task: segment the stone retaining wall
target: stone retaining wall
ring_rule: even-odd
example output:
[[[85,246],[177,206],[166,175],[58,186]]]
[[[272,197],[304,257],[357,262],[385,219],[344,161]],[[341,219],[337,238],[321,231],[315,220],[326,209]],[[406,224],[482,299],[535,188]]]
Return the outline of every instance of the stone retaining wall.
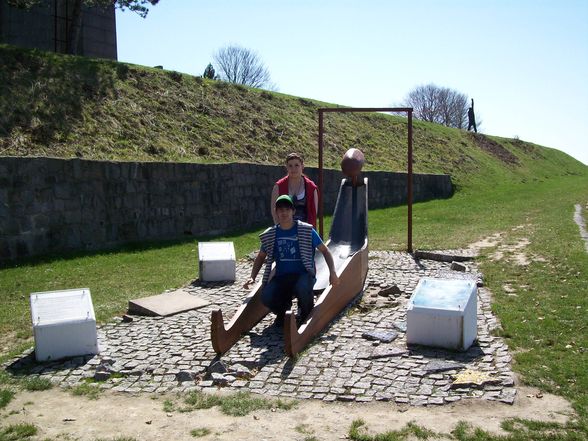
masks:
[[[104,248],[131,241],[177,238],[186,235],[213,235],[237,229],[260,227],[271,223],[269,204],[272,184],[284,174],[284,167],[236,163],[220,164],[109,162],[74,159],[30,158],[0,157],[0,262],[24,257],[68,250]],[[369,179],[369,209],[406,203],[406,174],[375,171],[364,173]],[[451,197],[453,190],[449,175],[414,175],[414,201]],[[333,211],[342,175],[339,170],[324,170],[324,205],[326,214]],[[317,183],[318,169],[306,168],[305,172]]]

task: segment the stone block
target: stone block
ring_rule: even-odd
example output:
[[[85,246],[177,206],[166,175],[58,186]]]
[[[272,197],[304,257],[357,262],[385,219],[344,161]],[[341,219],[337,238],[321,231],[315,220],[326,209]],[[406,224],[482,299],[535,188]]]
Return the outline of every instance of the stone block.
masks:
[[[90,290],[86,288],[79,289],[45,292],[37,292],[30,295],[31,314],[32,318],[35,343],[35,356],[38,361],[56,360],[67,357],[98,353],[96,322],[91,297]]]
[[[8,260],[13,258],[15,256],[13,256],[9,245],[9,241],[5,239],[1,238],[0,239],[0,259],[3,260]]]
[[[458,271],[463,272],[467,271],[467,266],[464,264],[459,262],[453,261],[451,264],[450,269],[454,271]]]
[[[51,223],[50,217],[43,213],[38,213],[40,214],[34,214],[31,218],[33,228],[37,230],[41,230],[49,227]]]
[[[70,199],[72,194],[72,189],[70,185],[66,183],[61,183],[54,186],[54,190],[55,198],[60,199]]]
[[[372,331],[367,331],[362,333],[362,337],[371,340],[381,341],[382,342],[387,343],[391,342],[398,337],[398,333],[391,331],[380,331],[374,330]]]
[[[31,255],[30,252],[30,236],[19,236],[19,237],[15,242],[16,253],[13,257],[18,258],[27,257]]]
[[[457,350],[466,350],[470,347],[477,335],[477,286],[473,280],[421,278],[410,299],[407,311],[407,343]]]
[[[201,242],[198,244],[199,262],[199,268],[200,280],[205,281],[234,281],[236,278],[236,262],[233,242]]]

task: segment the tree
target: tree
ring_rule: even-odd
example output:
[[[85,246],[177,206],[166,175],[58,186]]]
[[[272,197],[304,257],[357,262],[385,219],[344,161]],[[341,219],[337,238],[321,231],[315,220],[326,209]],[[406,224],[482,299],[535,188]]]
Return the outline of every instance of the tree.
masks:
[[[256,53],[248,49],[235,45],[222,48],[215,53],[213,57],[217,66],[220,70],[220,78],[228,82],[250,86],[259,88],[270,84],[270,76],[269,71]]]
[[[82,6],[95,7],[100,7],[105,8],[111,6],[123,10],[127,9],[138,14],[144,19],[147,15],[149,10],[147,5],[156,5],[160,0],[72,0],[71,13],[71,23],[68,27],[67,38],[67,53],[74,54],[78,53],[79,40],[83,15],[83,10]],[[22,9],[29,9],[37,5],[41,4],[44,0],[7,0],[10,6]]]
[[[422,85],[411,90],[405,99],[406,106],[413,107],[415,118],[444,125],[450,127],[466,129],[468,121],[468,97],[464,94],[452,89],[440,87],[434,84]]]
[[[216,79],[215,69],[211,63],[209,63],[205,69],[203,76],[205,78],[212,79]]]

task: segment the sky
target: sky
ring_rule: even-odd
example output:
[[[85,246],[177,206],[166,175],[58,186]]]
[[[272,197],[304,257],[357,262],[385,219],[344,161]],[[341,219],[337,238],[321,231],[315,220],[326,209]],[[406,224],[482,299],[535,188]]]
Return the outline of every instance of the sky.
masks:
[[[415,87],[428,84],[451,88],[473,99],[480,133],[519,139],[563,151],[588,165],[588,0],[403,0],[161,0],[144,19],[132,12],[117,10],[118,61],[148,66],[162,65],[166,69],[201,76],[216,51],[229,45],[238,45],[257,53],[269,71],[276,90],[282,93],[351,107],[388,107],[402,104],[407,94]]]

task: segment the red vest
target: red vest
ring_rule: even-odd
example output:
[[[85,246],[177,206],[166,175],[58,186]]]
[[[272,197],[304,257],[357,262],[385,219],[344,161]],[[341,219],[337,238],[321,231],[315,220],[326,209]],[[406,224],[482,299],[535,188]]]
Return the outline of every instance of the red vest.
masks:
[[[317,213],[315,207],[315,192],[318,188],[314,182],[305,176],[303,174],[303,178],[305,182],[305,186],[306,208],[307,218],[306,222],[312,225],[316,228]],[[288,175],[275,182],[279,190],[279,195],[288,195]]]

